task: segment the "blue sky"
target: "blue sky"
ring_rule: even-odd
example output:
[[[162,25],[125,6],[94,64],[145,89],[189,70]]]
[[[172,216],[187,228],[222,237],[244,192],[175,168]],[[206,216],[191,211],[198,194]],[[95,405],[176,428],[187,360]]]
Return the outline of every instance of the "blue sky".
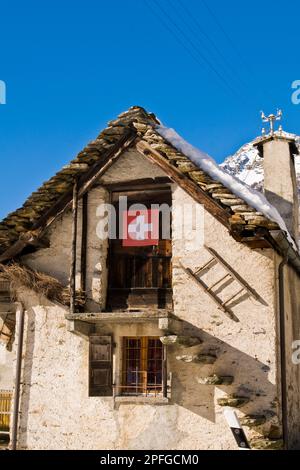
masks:
[[[259,111],[272,112],[282,106],[284,113],[283,129],[300,134],[300,107],[291,103],[291,83],[300,78],[299,64],[300,4],[297,0],[289,0],[285,3],[270,0],[245,2],[229,0],[206,0],[210,12],[201,0],[94,0],[28,1],[1,0],[0,55],[0,80],[5,81],[7,88],[7,105],[0,105],[0,218],[21,205],[26,197],[70,159],[105,126],[106,122],[132,105],[140,105],[153,112],[167,125],[174,128],[189,141],[207,152],[219,161],[259,134],[261,127]]]

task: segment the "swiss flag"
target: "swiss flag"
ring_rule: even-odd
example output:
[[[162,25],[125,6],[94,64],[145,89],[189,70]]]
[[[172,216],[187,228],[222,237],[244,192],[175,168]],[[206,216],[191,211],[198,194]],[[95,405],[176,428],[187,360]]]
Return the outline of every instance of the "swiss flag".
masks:
[[[126,211],[122,213],[123,240],[122,245],[125,246],[141,246],[158,245],[159,239],[159,210],[156,209],[152,210],[148,210]]]

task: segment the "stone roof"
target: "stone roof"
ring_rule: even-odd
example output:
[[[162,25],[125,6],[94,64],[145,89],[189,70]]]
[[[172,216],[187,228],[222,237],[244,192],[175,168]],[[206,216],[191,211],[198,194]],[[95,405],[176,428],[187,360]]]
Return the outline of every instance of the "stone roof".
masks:
[[[233,236],[238,240],[249,244],[254,243],[256,248],[260,239],[264,246],[268,230],[279,230],[278,225],[235,196],[232,191],[213,179],[197,167],[184,155],[178,151],[162,138],[155,129],[159,122],[154,115],[146,112],[142,107],[132,107],[113,121],[109,122],[108,127],[102,131],[98,137],[87,145],[70,163],[44,184],[28,198],[22,207],[11,213],[0,223],[0,262],[5,261],[21,253],[24,247],[29,244],[35,244],[47,228],[64,209],[69,205],[72,198],[72,190],[75,176],[77,176],[80,196],[90,188],[98,174],[102,171],[127,148],[134,143],[139,143],[143,153],[161,164],[172,179],[184,186],[187,191],[191,191],[193,196],[197,193],[207,209],[227,226]]]

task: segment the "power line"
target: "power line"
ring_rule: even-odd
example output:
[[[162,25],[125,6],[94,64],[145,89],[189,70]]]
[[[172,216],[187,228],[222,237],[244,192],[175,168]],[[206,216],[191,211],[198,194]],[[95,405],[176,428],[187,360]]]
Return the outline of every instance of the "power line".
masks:
[[[179,32],[196,52],[201,58],[208,66],[229,89],[235,94],[236,92],[227,81],[219,72],[211,62],[199,49],[193,42],[185,32],[176,22],[166,10],[159,4],[157,0],[153,0],[154,2],[160,10],[171,23]]]
[[[163,7],[155,0],[152,0],[158,8],[172,25],[179,33],[192,48],[201,58],[222,82],[233,94],[238,95],[236,90],[232,88],[228,82],[218,71],[214,66],[203,54],[199,49],[193,42],[184,31],[173,19]],[[174,35],[178,41],[178,34],[174,33],[172,27],[171,29],[164,20],[164,23],[168,30],[172,31],[173,37]],[[185,49],[191,53],[189,48],[185,44]],[[150,4],[146,1],[147,4],[150,8]],[[153,12],[152,4],[151,9]],[[182,40],[180,40],[180,41],[182,45]],[[162,18],[159,16],[160,20]],[[198,58],[197,61],[199,63]]]
[[[211,38],[209,35],[202,27],[196,16],[194,16],[184,3],[180,0],[176,1],[185,12],[187,16],[191,19],[198,29],[202,36],[204,36],[211,45],[220,58],[222,59],[227,68],[227,72],[232,73],[235,80],[236,80],[242,85],[243,89],[247,87],[246,83],[242,80],[237,71],[234,67],[228,60],[215,42]],[[190,26],[186,22],[185,23],[189,28]],[[171,4],[171,0],[168,0],[170,4]],[[195,33],[195,29],[194,30]]]
[[[190,50],[178,35],[171,29],[167,23],[153,8],[148,0],[144,0],[146,4],[152,12],[158,19],[162,24],[170,33],[176,40],[187,52],[201,67],[204,65],[199,62],[199,61],[197,57]]]
[[[203,4],[218,26],[221,31],[234,50],[237,56],[243,61],[243,59],[241,55],[239,50],[237,49],[235,44],[225,29],[220,21],[217,16],[210,7],[205,0],[201,0]]]
[[[246,63],[243,57],[238,48],[237,48],[235,43],[227,32],[226,30],[217,16],[212,9],[205,0],[201,0],[204,6],[208,12],[215,22],[218,27],[225,37],[235,53],[236,56],[239,60],[240,65],[248,70],[248,72],[253,73],[253,69],[250,64]],[[261,91],[271,99],[273,99],[268,89],[262,86],[261,87]],[[259,97],[258,93],[257,95],[257,99]]]

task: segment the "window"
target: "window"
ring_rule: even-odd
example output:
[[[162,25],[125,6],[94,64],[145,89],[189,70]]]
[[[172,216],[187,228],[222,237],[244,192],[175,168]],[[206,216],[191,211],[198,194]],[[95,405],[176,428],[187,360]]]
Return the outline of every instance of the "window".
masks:
[[[124,246],[121,239],[110,240],[109,249],[109,273],[107,306],[108,310],[118,310],[144,308],[148,307],[161,308],[172,308],[172,263],[172,247],[171,238],[165,239],[163,235],[162,224],[162,216],[160,213],[159,228],[159,238],[158,245],[148,246]],[[165,204],[171,207],[171,193],[168,189],[167,191],[140,191],[132,193],[122,193],[123,196],[126,195],[129,207],[133,204],[143,204],[146,208],[151,209],[152,204]],[[117,220],[117,229],[119,226],[121,216],[117,200],[121,193],[117,193],[113,193],[112,198],[116,208]]]
[[[149,337],[127,337],[123,339],[123,362],[121,386],[121,394],[124,395],[162,396],[163,392],[163,346],[159,338]]]

